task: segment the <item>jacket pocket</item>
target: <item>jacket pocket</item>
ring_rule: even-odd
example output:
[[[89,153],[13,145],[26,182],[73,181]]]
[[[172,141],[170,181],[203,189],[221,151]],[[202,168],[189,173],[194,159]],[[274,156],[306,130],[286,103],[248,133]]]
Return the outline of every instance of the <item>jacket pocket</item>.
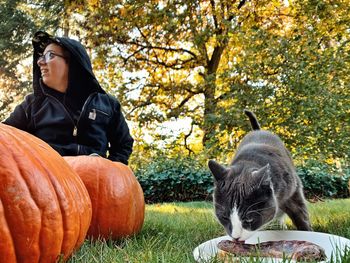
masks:
[[[107,124],[109,122],[111,115],[108,113],[99,109],[93,108],[88,113],[88,119],[93,122],[95,122],[101,124]]]

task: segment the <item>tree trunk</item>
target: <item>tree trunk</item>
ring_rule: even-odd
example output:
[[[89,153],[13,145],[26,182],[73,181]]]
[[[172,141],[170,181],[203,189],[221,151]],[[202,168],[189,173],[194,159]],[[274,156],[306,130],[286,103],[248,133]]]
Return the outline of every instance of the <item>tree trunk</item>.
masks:
[[[69,37],[69,31],[70,27],[69,23],[70,13],[69,8],[66,7],[65,10],[63,18],[62,26],[63,32],[63,36],[65,37]]]
[[[205,148],[211,147],[209,143],[213,136],[215,136],[215,131],[217,124],[215,120],[216,110],[217,106],[217,102],[215,98],[216,84],[216,74],[225,45],[218,45],[214,50],[211,58],[208,64],[207,69],[207,74],[205,78],[206,83],[204,93],[205,100],[204,103],[204,118],[203,125],[202,129],[204,134],[203,135],[202,143]]]

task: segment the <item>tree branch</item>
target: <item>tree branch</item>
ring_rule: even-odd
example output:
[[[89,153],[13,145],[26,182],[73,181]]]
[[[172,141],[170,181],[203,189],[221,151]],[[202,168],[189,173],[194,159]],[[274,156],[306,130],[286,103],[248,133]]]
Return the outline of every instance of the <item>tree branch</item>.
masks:
[[[183,106],[195,95],[191,93],[192,94],[187,95],[176,107],[171,109],[171,110],[167,115],[168,119],[169,118],[173,117],[178,118],[179,114],[180,116],[180,111]]]
[[[191,51],[183,48],[161,47],[163,46],[154,46],[150,44],[149,45],[145,45],[136,41],[124,41],[126,40],[121,41],[121,39],[117,39],[120,44],[130,45],[134,45],[141,48],[152,50],[159,50],[175,52],[181,53],[187,53],[191,55],[192,57],[197,58],[197,55]]]
[[[157,65],[161,65],[165,67],[166,68],[170,68],[176,70],[184,69],[185,68],[185,64],[187,64],[194,60],[195,59],[191,58],[187,60],[178,60],[178,59],[172,64],[168,64],[164,62],[159,60],[157,61],[151,59],[143,58],[135,58],[139,61],[142,61],[147,62],[151,64]],[[123,60],[130,59],[130,56],[126,58],[122,57]]]
[[[240,9],[241,9],[241,7],[245,4],[246,0],[241,0],[237,8]]]
[[[186,148],[189,152],[189,155],[194,154],[193,150],[189,148],[187,141],[187,140],[191,135],[192,134],[194,125],[192,121],[191,123],[191,128],[188,134],[186,134],[184,138],[185,150]]]
[[[219,30],[219,27],[216,15],[215,11],[216,12],[215,0],[214,2],[214,0],[210,0],[210,1],[212,8],[213,17],[215,29],[218,30]]]

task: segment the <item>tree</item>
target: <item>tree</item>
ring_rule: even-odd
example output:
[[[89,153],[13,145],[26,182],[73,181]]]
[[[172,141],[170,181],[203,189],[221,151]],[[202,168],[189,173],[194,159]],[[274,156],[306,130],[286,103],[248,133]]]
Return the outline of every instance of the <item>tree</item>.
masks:
[[[36,30],[40,29],[53,30],[57,29],[60,20],[60,12],[61,14],[64,6],[56,1],[39,1],[1,0],[0,13],[0,83],[0,119],[4,118],[13,104],[17,100],[21,100],[25,94],[29,93],[31,80],[25,77],[30,76],[28,67],[23,65],[23,61],[30,56],[31,50],[31,38]]]
[[[97,46],[97,52],[107,64],[122,63],[123,68],[132,72],[140,71],[145,72],[143,80],[134,78],[124,85],[123,95],[132,109],[132,115],[141,123],[153,122],[156,120],[160,122],[166,119],[191,116],[194,125],[198,125],[204,132],[203,139],[204,144],[208,142],[208,138],[213,137],[217,120],[215,116],[218,102],[216,96],[221,89],[218,85],[220,73],[229,68],[221,63],[223,55],[231,50],[228,46],[229,41],[234,42],[236,34],[249,13],[252,6],[244,1],[184,1],[111,1],[98,5],[90,5],[89,12],[85,9],[79,11],[86,17],[82,26],[88,33],[88,38],[91,42],[91,46]],[[138,93],[137,99],[132,99],[131,93]],[[245,5],[250,6],[246,10],[242,9]],[[91,21],[98,21],[97,25]],[[262,1],[261,6],[267,3]]]
[[[350,7],[344,1],[298,1],[287,9],[281,10],[280,15],[286,22],[277,24],[271,23],[266,27],[252,28],[245,30],[246,42],[243,38],[241,41],[246,43],[245,56],[241,57],[243,63],[235,69],[249,76],[250,83],[263,83],[262,87],[256,84],[259,95],[263,94],[262,88],[268,93],[262,96],[258,110],[266,127],[277,132],[282,137],[294,154],[304,158],[316,157],[348,160],[350,151],[349,145],[342,141],[350,136],[350,105],[349,66],[350,56],[349,33]]]
[[[175,139],[172,148],[182,152],[177,146],[182,139],[185,152],[191,153],[203,150],[189,140],[200,135],[209,155],[229,159],[244,134],[250,130],[248,121],[241,111],[245,108],[252,109],[257,115],[262,125],[280,135],[294,154],[301,158],[339,158],[348,161],[350,145],[343,142],[350,137],[349,68],[349,33],[350,7],[343,0],[260,1],[208,0],[179,0],[175,1],[117,0],[102,1],[78,0],[57,3],[56,8],[60,8],[60,22],[55,22],[64,34],[77,36],[84,42],[92,56],[95,71],[103,84],[110,84],[109,91],[116,94],[128,112],[126,117],[139,125],[138,138],[142,138],[142,131],[153,128],[160,123],[175,119],[190,118],[192,122],[188,132]],[[51,21],[49,12],[40,17],[42,21]],[[169,138],[166,136],[153,136],[161,143]],[[35,10],[35,6],[25,2],[20,6]],[[31,20],[37,27],[38,21],[31,16]],[[18,7],[21,1],[14,1]]]
[[[119,85],[119,97],[130,110],[130,117],[142,125],[188,116],[192,118],[192,125],[198,126],[203,132],[203,142],[215,155],[232,149],[249,128],[241,109],[247,107],[255,110],[264,123],[283,138],[294,153],[309,155],[316,154],[335,155],[342,158],[346,157],[349,148],[339,142],[349,134],[344,130],[340,137],[336,133],[348,118],[346,114],[349,97],[347,82],[348,56],[348,33],[349,7],[341,1],[241,1],[215,0],[143,1],[127,0],[129,1],[87,2],[88,8],[75,9],[85,18],[81,24],[91,45],[96,47],[99,64],[111,69],[117,65],[125,71],[139,74],[131,75],[126,83]],[[326,135],[331,131],[336,138],[329,140]],[[334,118],[339,119],[333,127]],[[335,148],[341,149],[335,154]]]

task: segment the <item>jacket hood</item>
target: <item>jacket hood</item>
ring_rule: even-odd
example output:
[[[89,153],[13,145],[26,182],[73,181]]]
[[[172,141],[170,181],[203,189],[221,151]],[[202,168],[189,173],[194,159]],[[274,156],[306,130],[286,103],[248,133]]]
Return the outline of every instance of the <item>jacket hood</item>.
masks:
[[[37,31],[32,40],[34,50],[33,55],[33,84],[34,94],[39,95],[44,93],[46,87],[41,81],[42,78],[39,66],[36,64],[39,57],[43,52],[47,45],[51,43],[56,43],[62,47],[70,53],[69,66],[69,74],[68,87],[66,93],[66,97],[76,100],[77,103],[82,105],[90,94],[96,92],[105,93],[98,82],[93,72],[91,62],[86,50],[82,44],[76,40],[64,37],[54,37],[43,31]]]

